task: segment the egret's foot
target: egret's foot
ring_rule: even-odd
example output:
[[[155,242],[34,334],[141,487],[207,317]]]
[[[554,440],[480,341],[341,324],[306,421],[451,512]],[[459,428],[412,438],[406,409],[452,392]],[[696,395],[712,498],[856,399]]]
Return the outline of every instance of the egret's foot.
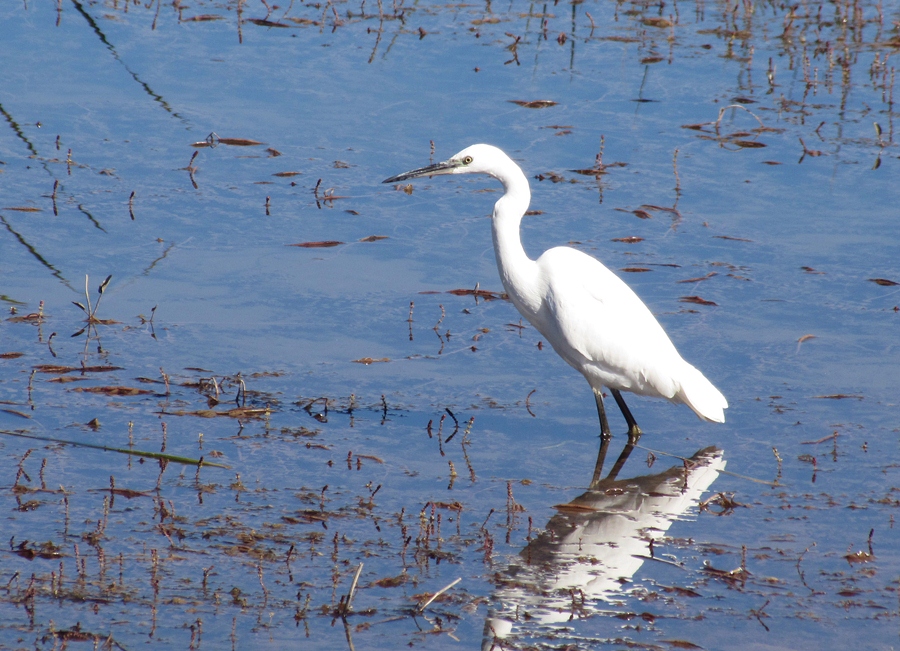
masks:
[[[628,439],[629,445],[636,445],[643,433],[639,426],[635,422],[629,426],[628,435]]]
[[[642,433],[619,390],[613,389],[609,389],[621,411],[629,427],[628,431],[629,443],[633,445],[638,441]]]

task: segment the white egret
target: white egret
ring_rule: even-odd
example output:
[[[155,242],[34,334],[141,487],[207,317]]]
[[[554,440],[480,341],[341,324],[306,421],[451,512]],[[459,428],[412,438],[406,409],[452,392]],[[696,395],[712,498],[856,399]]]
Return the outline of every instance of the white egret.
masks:
[[[621,395],[622,391],[663,398],[688,405],[703,421],[724,422],[725,398],[702,373],[682,358],[650,310],[624,282],[595,258],[571,247],[554,247],[533,261],[526,255],[520,239],[519,226],[530,202],[530,186],[521,168],[501,150],[491,145],[477,144],[465,149],[446,161],[387,178],[383,183],[394,183],[422,176],[480,173],[494,177],[502,183],[505,193],[495,204],[492,219],[493,246],[502,283],[514,306],[546,339],[566,362],[583,374],[593,390],[601,426],[601,436],[608,441],[611,435],[602,400],[603,387],[608,388],[628,424],[629,442],[635,443],[642,433]]]

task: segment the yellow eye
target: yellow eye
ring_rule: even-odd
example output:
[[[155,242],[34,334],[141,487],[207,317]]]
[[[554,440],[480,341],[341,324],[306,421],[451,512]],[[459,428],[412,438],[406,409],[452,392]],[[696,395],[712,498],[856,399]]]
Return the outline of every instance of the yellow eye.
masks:
[[[468,165],[472,163],[473,162],[473,158],[471,156],[467,156],[463,158],[463,163],[466,165]]]

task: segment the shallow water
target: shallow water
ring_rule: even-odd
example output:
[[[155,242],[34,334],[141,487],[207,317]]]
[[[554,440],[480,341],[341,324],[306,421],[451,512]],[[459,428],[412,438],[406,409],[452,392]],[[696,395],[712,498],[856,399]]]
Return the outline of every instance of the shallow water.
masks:
[[[782,7],[770,4],[347,5],[180,4],[71,2],[9,4],[0,9],[0,108],[0,297],[6,310],[0,328],[0,505],[6,550],[0,556],[0,648],[50,648],[83,639],[101,644],[252,648],[529,647],[766,649],[849,646],[865,635],[871,649],[898,644],[897,468],[898,307],[900,278],[893,89],[897,11],[871,2]],[[420,179],[409,195],[380,180],[429,161],[481,140],[505,148],[532,179],[533,202],[521,232],[529,253],[572,242],[620,272],[654,311],[680,350],[730,398],[725,425],[700,424],[685,408],[637,398],[629,401],[646,433],[609,491],[651,504],[652,525],[593,542],[584,555],[540,546],[579,522],[563,505],[585,494],[598,450],[596,415],[589,388],[504,301],[447,294],[456,288],[500,291],[487,217],[500,189],[487,178]],[[721,449],[725,470],[706,477],[675,511],[655,503],[652,480],[710,445]],[[228,469],[71,446],[47,438],[213,461]],[[85,330],[85,275],[92,308],[108,275],[95,326]],[[508,635],[482,634],[497,613],[513,622]],[[641,511],[590,507],[641,523]],[[339,609],[362,562],[350,612]],[[587,583],[555,582],[553,577],[579,575],[583,565]],[[578,174],[593,167],[601,147],[604,175]],[[228,145],[218,138],[252,139],[261,145]],[[635,549],[626,570],[615,550]],[[510,100],[558,102],[529,109]],[[422,610],[429,595],[461,580]],[[288,244],[341,241],[323,249]]]

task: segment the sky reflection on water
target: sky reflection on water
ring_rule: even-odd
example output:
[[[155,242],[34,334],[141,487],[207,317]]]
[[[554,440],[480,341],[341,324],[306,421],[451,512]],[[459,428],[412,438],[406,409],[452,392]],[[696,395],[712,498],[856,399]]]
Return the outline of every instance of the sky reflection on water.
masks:
[[[0,437],[0,502],[9,544],[0,561],[0,646],[50,648],[75,627],[124,645],[348,648],[335,608],[361,562],[365,564],[348,629],[356,648],[437,647],[481,644],[484,620],[503,605],[497,578],[562,505],[584,491],[597,452],[596,416],[589,389],[505,303],[445,293],[456,288],[499,290],[487,216],[500,188],[485,178],[418,184],[411,194],[380,186],[381,178],[429,162],[481,140],[507,149],[531,178],[534,211],[522,225],[530,255],[571,242],[621,272],[654,311],[677,345],[729,398],[728,422],[721,428],[698,423],[686,409],[638,399],[644,446],[684,457],[713,444],[725,451],[729,470],[712,485],[744,506],[719,517],[693,507],[660,538],[656,550],[676,565],[646,564],[621,588],[619,614],[651,613],[639,622],[598,612],[522,643],[608,648],[683,640],[707,648],[839,646],[866,635],[874,649],[896,643],[897,304],[900,275],[896,253],[898,192],[893,93],[896,10],[869,2],[796,8],[725,4],[425,5],[289,5],[267,13],[264,5],[223,6],[69,2],[8,4],[0,10],[0,199],[0,294],[5,310],[0,329],[0,430],[222,461],[231,470],[192,467],[7,436]],[[103,278],[113,275],[97,315],[117,321],[80,335],[85,274],[92,301]],[[628,462],[626,477],[657,473],[670,463],[639,448]],[[703,568],[739,568],[744,546],[750,579],[738,585]],[[196,148],[210,133],[264,144]],[[38,365],[120,367],[106,372],[37,372]],[[421,615],[415,605],[457,578],[463,579]],[[75,391],[83,386],[149,390],[133,395]],[[575,172],[593,167],[600,149],[608,173],[595,177]],[[510,102],[547,99],[557,105],[533,110]],[[287,246],[328,240],[345,243],[328,249]],[[10,320],[37,311],[44,300],[43,320]],[[696,295],[716,306],[681,302]],[[234,399],[243,379],[247,402]]]

